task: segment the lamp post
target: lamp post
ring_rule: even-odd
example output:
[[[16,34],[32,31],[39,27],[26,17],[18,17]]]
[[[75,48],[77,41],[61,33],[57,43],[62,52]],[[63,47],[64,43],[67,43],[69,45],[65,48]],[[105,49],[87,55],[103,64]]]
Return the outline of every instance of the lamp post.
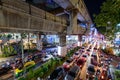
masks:
[[[111,22],[109,21],[108,20],[106,28],[106,32],[107,34],[107,30],[111,28],[110,27]]]
[[[107,22],[106,31],[106,37],[107,35],[107,30],[111,29],[111,22],[109,21]]]

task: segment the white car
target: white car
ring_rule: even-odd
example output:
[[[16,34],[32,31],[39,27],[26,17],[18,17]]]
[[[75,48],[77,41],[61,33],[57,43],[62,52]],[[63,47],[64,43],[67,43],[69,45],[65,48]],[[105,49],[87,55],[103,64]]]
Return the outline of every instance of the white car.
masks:
[[[41,61],[47,61],[52,58],[55,58],[51,55],[47,55],[41,59],[43,60]]]

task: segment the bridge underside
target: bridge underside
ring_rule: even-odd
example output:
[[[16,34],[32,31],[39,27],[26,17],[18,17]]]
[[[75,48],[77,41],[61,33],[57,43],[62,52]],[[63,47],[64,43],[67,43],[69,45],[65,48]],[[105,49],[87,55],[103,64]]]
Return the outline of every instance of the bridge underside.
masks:
[[[25,32],[23,31],[32,32],[47,32],[58,33],[63,31],[63,30],[66,26],[66,22],[65,20],[55,16],[49,13],[44,11],[44,10],[39,9],[31,5],[29,7],[29,4],[22,2],[18,0],[16,1],[21,2],[16,5],[17,2],[15,1],[14,0],[9,2],[10,1],[3,0],[3,2],[1,6],[0,7],[0,29],[3,33],[3,31],[7,32],[5,31],[19,32],[17,31],[22,32],[20,31]],[[19,4],[22,3],[23,5]]]
[[[60,2],[59,6],[54,4],[56,6],[51,6],[55,8],[51,9],[51,8],[48,9],[43,7],[43,6],[42,2],[47,1],[45,0],[41,0],[41,1],[38,5],[40,8],[38,8],[30,4],[20,0],[1,0],[0,4],[0,31],[3,32],[38,32],[53,33],[51,34],[56,33],[54,34],[58,33],[75,34],[84,34],[86,32],[86,28],[81,27],[77,21],[78,20],[85,22],[86,20],[90,20],[90,18],[86,11],[84,6],[80,0],[79,7],[78,9],[76,6],[76,2],[78,2],[78,0],[75,0],[75,2],[71,0],[68,3],[68,0],[62,0],[63,2],[65,1],[65,3],[63,5],[61,1],[57,0],[52,0],[57,3]],[[59,12],[59,13],[56,11],[54,11],[58,9],[58,8],[63,12]],[[66,12],[70,10],[70,13],[68,13]],[[74,9],[72,11],[72,8],[76,8]],[[42,6],[39,6],[40,3]],[[81,3],[83,6],[80,6]],[[52,5],[48,5],[49,7]],[[41,7],[43,9],[40,9]],[[69,17],[66,16],[69,15]],[[46,10],[41,10],[44,9]],[[76,12],[77,10],[77,14]],[[65,5],[67,6],[64,6]],[[50,12],[52,13],[49,13]],[[61,14],[63,15],[60,15]],[[65,15],[66,14],[68,15]],[[59,15],[61,16],[58,16]]]

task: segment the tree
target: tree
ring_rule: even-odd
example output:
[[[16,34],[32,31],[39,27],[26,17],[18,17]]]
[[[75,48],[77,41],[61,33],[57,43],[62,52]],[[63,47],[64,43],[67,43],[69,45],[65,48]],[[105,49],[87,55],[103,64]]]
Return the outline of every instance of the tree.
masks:
[[[2,38],[2,34],[0,34],[0,40]]]
[[[109,29],[108,31],[107,29],[107,33],[106,37],[107,36],[113,35],[111,36],[113,36],[115,30],[115,26],[119,23],[120,23],[120,5],[119,7],[120,3],[120,0],[106,0],[101,7],[101,10],[99,14],[98,15],[94,15],[95,18],[94,21],[96,24],[98,31],[102,33],[102,34],[106,34],[105,32],[106,32],[106,31],[104,31],[101,29],[105,28],[103,29],[106,30],[106,27],[111,27],[110,31]],[[109,26],[107,23],[109,20],[111,23]]]
[[[8,41],[13,37],[11,36],[13,35],[9,34],[7,36]]]
[[[21,38],[24,39],[28,36],[27,35],[26,33],[21,33]]]

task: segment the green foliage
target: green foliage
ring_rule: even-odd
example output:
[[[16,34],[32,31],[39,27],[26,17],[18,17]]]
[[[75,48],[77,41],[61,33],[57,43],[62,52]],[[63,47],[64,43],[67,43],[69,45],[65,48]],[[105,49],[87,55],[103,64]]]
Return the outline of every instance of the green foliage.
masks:
[[[26,67],[26,72],[29,72],[31,70],[36,66],[34,65],[29,65],[31,66]]]
[[[2,34],[0,34],[0,40],[2,38]]]
[[[81,45],[85,47],[88,46],[88,43],[84,43],[85,44]]]
[[[2,54],[3,52],[2,56],[5,57],[7,57],[17,54],[17,51],[12,47],[14,46],[8,45],[10,46],[6,45],[2,48]]]
[[[24,40],[27,36],[27,34],[25,33],[21,33],[21,36]]]
[[[113,48],[107,47],[109,48],[102,49],[103,52],[110,55],[114,55]]]
[[[116,79],[114,80],[120,80],[120,70],[116,70],[115,73],[115,77]]]
[[[7,35],[8,40],[12,38],[12,35],[10,34]]]
[[[120,56],[120,51],[118,54],[119,58]]]
[[[30,70],[28,74],[26,75],[30,75],[26,77],[27,80],[31,80],[34,76],[33,70]]]
[[[28,80],[23,77],[21,77],[17,80]]]
[[[97,26],[98,27],[104,27],[105,30],[107,25],[108,26],[112,27],[111,28],[111,29],[107,31],[107,34],[108,36],[114,33],[114,31],[112,30],[114,30],[116,25],[120,22],[120,5],[119,7],[120,3],[120,0],[106,0],[101,7],[101,13],[97,14],[99,15],[94,15],[95,19],[96,20],[94,20]],[[104,34],[106,34],[104,32],[106,31],[101,31],[104,29],[100,30],[102,28],[98,28],[99,33],[100,32]],[[109,21],[112,23],[109,25],[107,24],[108,20]]]

